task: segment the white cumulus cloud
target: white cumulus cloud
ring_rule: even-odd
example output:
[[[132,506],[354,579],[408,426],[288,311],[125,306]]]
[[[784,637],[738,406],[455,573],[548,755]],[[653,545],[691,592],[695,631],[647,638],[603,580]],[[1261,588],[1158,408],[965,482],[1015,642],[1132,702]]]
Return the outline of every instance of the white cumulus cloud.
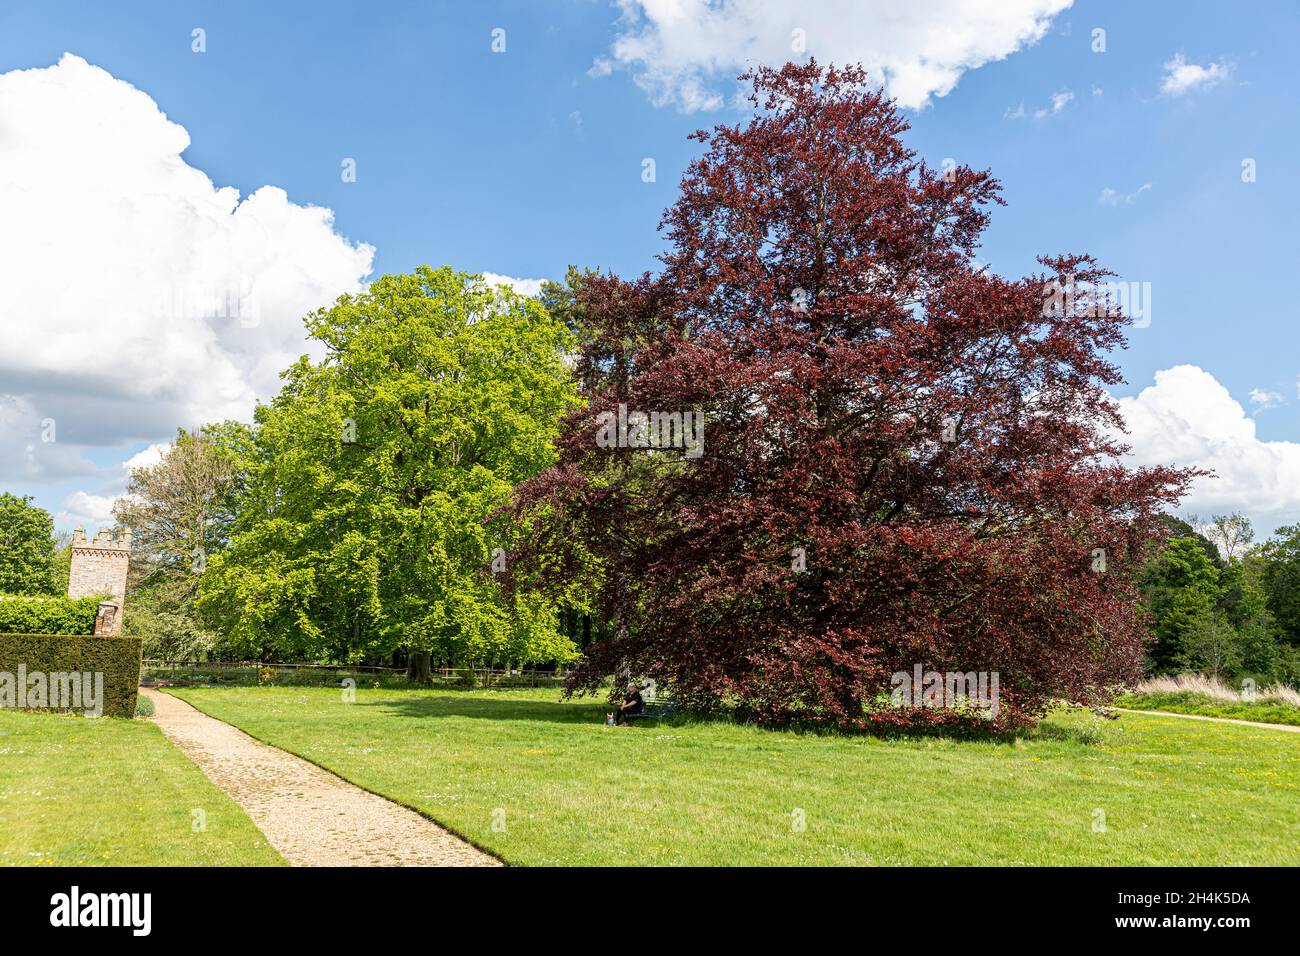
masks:
[[[1180,96],[1192,91],[1211,87],[1220,83],[1227,79],[1231,71],[1231,66],[1227,61],[1211,62],[1206,66],[1188,62],[1184,54],[1179,52],[1163,65],[1165,73],[1161,85],[1161,93],[1172,96]]]
[[[106,527],[113,527],[114,521],[111,514],[114,497],[89,494],[83,491],[78,491],[64,498],[63,509],[54,515],[56,527],[63,528],[74,528],[79,527],[94,530]]]
[[[160,463],[164,455],[170,451],[173,446],[169,443],[154,443],[124,461],[121,466],[125,475],[129,477],[130,472],[137,468],[151,468]]]
[[[490,285],[506,285],[510,287],[518,294],[525,297],[534,297],[540,295],[543,283],[547,280],[539,278],[517,278],[485,271],[482,275],[484,282]]]
[[[0,477],[63,477],[83,466],[75,449],[164,439],[177,428],[229,417],[248,418],[256,401],[276,393],[278,372],[307,348],[301,317],[346,292],[358,293],[371,269],[373,248],[350,242],[334,230],[331,210],[292,202],[282,189],[266,185],[243,199],[232,187],[220,187],[181,157],[191,140],[184,127],[168,119],[146,93],[69,53],[53,67],[0,73],[0,342]],[[68,511],[88,516],[101,505],[87,498],[68,503]],[[56,423],[57,442],[41,442],[41,421]]]
[[[1185,511],[1206,514],[1240,511],[1252,517],[1261,538],[1282,524],[1300,520],[1300,442],[1260,440],[1252,417],[1210,373],[1194,365],[1180,365],[1155,373],[1155,383],[1134,396],[1117,400],[1128,427],[1133,460],[1138,464],[1192,466],[1212,470],[1216,476],[1197,479],[1182,506]]]
[[[607,56],[597,59],[590,72],[599,76],[626,69],[657,106],[672,105],[686,112],[721,107],[726,100],[727,81],[754,64],[777,66],[812,54],[822,63],[862,63],[905,108],[922,109],[933,96],[944,96],[954,88],[964,72],[1001,59],[1041,39],[1056,14],[1071,5],[1072,0],[930,0],[825,0],[816,4],[801,0],[616,0],[623,13],[618,34]]]

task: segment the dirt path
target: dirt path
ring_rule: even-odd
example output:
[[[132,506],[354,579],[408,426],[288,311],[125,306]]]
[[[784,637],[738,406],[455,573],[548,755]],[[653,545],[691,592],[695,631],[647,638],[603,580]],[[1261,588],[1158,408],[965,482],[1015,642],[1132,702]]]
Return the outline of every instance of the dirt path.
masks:
[[[1290,732],[1300,733],[1300,726],[1249,721],[1237,719],[1216,717],[1203,715],[1194,715],[1152,710],[1142,710],[1117,707],[1110,708],[1124,713],[1139,714],[1145,714],[1168,717],[1224,723],[1278,730]]]
[[[301,866],[498,866],[496,860],[413,811],[364,790],[300,758],[260,742],[232,726],[208,716],[176,697],[143,687],[140,692],[155,703],[154,720],[168,738],[203,770],[209,779],[242,806],[275,849],[291,864]]]

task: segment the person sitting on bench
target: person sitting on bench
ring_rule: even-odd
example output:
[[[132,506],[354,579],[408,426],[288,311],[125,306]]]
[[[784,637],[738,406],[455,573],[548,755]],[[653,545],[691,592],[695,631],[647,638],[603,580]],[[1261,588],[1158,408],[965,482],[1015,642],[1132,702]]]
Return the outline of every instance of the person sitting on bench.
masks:
[[[627,724],[631,718],[640,716],[644,710],[644,700],[636,683],[628,683],[624,701],[615,714],[615,725]]]

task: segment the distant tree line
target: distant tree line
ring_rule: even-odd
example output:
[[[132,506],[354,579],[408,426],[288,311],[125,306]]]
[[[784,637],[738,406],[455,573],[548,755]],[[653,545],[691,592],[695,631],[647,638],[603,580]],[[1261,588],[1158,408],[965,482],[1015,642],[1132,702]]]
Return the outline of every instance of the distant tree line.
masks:
[[[1139,574],[1144,606],[1150,611],[1153,639],[1148,648],[1147,670],[1156,673],[1195,671],[1232,681],[1253,678],[1261,685],[1274,681],[1300,687],[1300,525],[1281,526],[1268,540],[1256,544],[1249,520],[1238,513],[1201,522],[1164,517],[1171,537]]]

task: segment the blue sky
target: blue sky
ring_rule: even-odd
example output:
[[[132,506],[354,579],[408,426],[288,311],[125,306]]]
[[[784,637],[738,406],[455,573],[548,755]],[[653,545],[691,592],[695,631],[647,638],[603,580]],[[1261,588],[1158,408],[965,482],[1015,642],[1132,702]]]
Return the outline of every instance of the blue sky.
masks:
[[[372,275],[431,263],[522,278],[559,277],[571,262],[631,273],[653,268],[662,243],[655,226],[696,146],[685,138],[694,129],[740,118],[725,64],[772,47],[744,36],[764,19],[712,25],[716,39],[675,36],[632,2],[382,3],[132,3],[130,7],[7,0],[0,9],[0,72],[53,67],[67,51],[143,92],[191,137],[183,162],[244,197],[265,185],[281,187],[291,204],[332,209],[334,232],[373,247]],[[1164,370],[1193,366],[1135,411],[1146,461],[1171,448],[1214,465],[1262,454],[1267,477],[1239,474],[1191,504],[1224,511],[1238,501],[1262,526],[1300,519],[1300,497],[1284,488],[1300,453],[1300,339],[1290,287],[1296,268],[1298,87],[1293,38],[1300,34],[1300,9],[1293,3],[1128,3],[1083,1],[1040,19],[1041,39],[1016,43],[1002,56],[957,51],[958,77],[954,88],[909,111],[908,144],[936,165],[946,157],[994,172],[1006,189],[980,258],[1001,273],[1024,273],[1038,253],[1090,252],[1128,281],[1151,282],[1151,325],[1132,332],[1130,350],[1118,358],[1129,384],[1115,392],[1134,399]],[[101,502],[113,494],[121,462],[168,435],[159,422],[144,414],[138,424],[95,441],[78,431],[81,466],[10,468],[0,486],[32,495],[67,522],[92,513],[67,501],[78,490]],[[838,23],[832,14],[808,14],[807,50],[822,59],[883,56],[870,21]],[[13,353],[0,376],[0,395],[37,395]],[[1226,390],[1255,428],[1252,441],[1238,421],[1215,433],[1227,412],[1211,381]],[[719,109],[690,109],[691,83],[701,78],[723,101]],[[1203,399],[1207,409],[1170,435],[1166,416]],[[929,55],[933,25],[922,24],[899,45]],[[1165,86],[1180,55],[1186,88]],[[340,178],[343,159],[356,159],[356,182]],[[206,53],[192,52],[193,29],[206,31]],[[645,157],[656,161],[656,182],[641,181]],[[491,50],[494,28],[505,29],[505,53]],[[1245,159],[1255,160],[1256,182],[1241,181]],[[725,65],[716,72],[692,65],[714,56]],[[1095,28],[1105,30],[1105,52],[1093,52]]]

